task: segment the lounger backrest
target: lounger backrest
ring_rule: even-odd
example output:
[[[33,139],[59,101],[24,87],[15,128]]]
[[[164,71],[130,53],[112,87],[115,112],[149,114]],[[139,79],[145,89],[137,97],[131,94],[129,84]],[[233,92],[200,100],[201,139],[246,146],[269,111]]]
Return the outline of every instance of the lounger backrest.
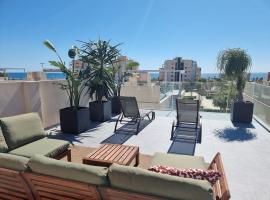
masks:
[[[199,100],[183,99],[176,99],[177,117],[177,121],[180,122],[184,122],[193,123],[197,124],[198,123],[199,109]]]
[[[133,118],[140,117],[139,109],[138,106],[137,101],[135,97],[125,97],[121,96],[120,99],[120,101],[122,112],[124,116],[125,117],[129,117]]]

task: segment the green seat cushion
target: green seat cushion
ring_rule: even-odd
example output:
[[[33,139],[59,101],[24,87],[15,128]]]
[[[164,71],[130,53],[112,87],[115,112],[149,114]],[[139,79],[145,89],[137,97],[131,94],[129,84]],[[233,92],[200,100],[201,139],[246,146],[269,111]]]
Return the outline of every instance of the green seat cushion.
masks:
[[[0,153],[4,153],[8,151],[8,147],[6,143],[5,139],[2,133],[1,126],[0,129]]]
[[[105,167],[93,166],[82,164],[74,163],[58,160],[53,159],[43,156],[39,155],[35,155],[37,156],[32,157],[29,162],[28,165],[33,172],[41,174],[46,175],[77,181],[90,184],[97,185],[108,185],[107,173],[108,169],[108,168]]]
[[[15,149],[28,143],[30,143],[42,138],[45,137],[45,134],[40,117],[37,113],[27,113],[29,114],[24,114],[15,116],[2,118],[0,119],[0,123],[2,130],[4,136],[8,147],[11,150]]]
[[[112,187],[125,190],[130,191],[167,198],[171,199],[194,200],[213,200],[213,193],[211,185],[207,181],[201,180],[196,180],[188,178],[177,177],[153,172],[140,168],[128,166],[124,166],[116,164],[112,164],[109,170],[108,176]]]
[[[180,155],[173,154],[159,153],[155,153],[152,161],[151,162],[151,166],[158,165],[160,165],[172,167],[184,169],[190,168],[199,169],[207,169],[209,164],[208,164],[205,162],[203,157],[196,156]]]
[[[69,142],[63,140],[44,138],[41,139],[36,141],[25,145],[9,152],[11,154],[27,157],[29,158],[37,154],[42,155],[49,157],[54,157],[68,149],[70,144]]]
[[[20,156],[13,155],[6,153],[0,153],[0,168],[4,168],[13,170],[18,171],[26,171],[28,168],[27,164],[29,160],[30,159]]]

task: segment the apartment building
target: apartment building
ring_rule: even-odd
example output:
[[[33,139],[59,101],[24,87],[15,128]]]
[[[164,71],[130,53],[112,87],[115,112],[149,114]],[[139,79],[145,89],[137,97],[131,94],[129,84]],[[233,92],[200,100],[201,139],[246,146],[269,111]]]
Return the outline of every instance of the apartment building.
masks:
[[[182,59],[181,57],[177,57],[171,60],[165,60],[165,61],[162,67],[159,71],[160,75],[159,76],[160,81],[174,82],[191,81],[195,81],[200,79],[201,77],[201,68],[197,66],[197,62],[192,60]]]
[[[119,56],[118,58],[118,62],[114,65],[119,67],[119,72],[120,74],[123,73],[128,70],[131,74],[126,81],[127,81],[126,84],[129,85],[134,85],[132,86],[138,85],[142,85],[151,83],[151,78],[150,73],[144,70],[139,70],[139,67],[137,66],[132,68],[131,70],[127,68],[128,63],[133,62],[134,61],[130,59],[126,56]]]

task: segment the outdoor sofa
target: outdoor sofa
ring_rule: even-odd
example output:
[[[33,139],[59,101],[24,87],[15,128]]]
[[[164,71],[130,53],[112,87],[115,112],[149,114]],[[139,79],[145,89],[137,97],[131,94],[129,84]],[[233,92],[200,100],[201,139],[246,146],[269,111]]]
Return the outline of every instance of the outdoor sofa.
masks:
[[[117,199],[134,200],[159,200],[164,199],[195,200],[213,200],[215,199],[228,200],[230,196],[227,186],[226,180],[219,154],[215,157],[215,161],[209,165],[206,163],[202,157],[197,157],[158,153],[154,155],[151,165],[163,164],[168,166],[183,167],[216,168],[223,175],[213,187],[208,181],[185,178],[156,173],[138,167],[124,166],[116,164],[112,164],[109,168],[68,162],[54,159],[41,155],[36,155],[30,158],[4,153],[0,153],[0,193],[3,198],[10,199],[98,199],[113,200]]]
[[[63,140],[53,139],[46,137],[46,133],[44,131],[40,117],[37,113],[28,113],[26,114],[16,115],[16,116],[0,118],[0,153],[4,153],[21,156],[29,158],[37,154],[57,159],[60,159],[67,156],[68,161],[71,161],[71,151],[69,147],[70,146],[69,142]]]
[[[185,178],[156,173],[143,168],[112,164],[109,168],[75,163],[68,162],[56,159],[67,155],[70,162],[70,154],[69,143],[63,141],[46,138],[42,126],[39,116],[35,113],[30,113],[13,117],[1,118],[0,141],[0,199],[70,199],[128,199],[133,200],[137,199],[148,200],[169,199],[192,200],[212,200],[217,199],[224,200],[228,200],[230,196],[220,154],[217,154],[211,163],[207,164],[202,157],[157,153],[153,157],[152,162],[149,167],[155,165],[163,165],[180,168],[189,168],[212,169],[220,172],[221,178],[212,186],[208,181]]]

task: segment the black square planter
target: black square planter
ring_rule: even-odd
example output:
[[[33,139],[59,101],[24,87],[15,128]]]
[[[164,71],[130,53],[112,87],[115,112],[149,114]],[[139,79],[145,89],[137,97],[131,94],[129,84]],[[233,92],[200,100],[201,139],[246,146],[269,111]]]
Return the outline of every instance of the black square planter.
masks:
[[[121,113],[121,105],[120,100],[118,96],[114,96],[114,98],[113,96],[111,100],[112,112],[113,114],[117,114],[117,115]]]
[[[77,109],[74,108],[76,107],[68,107],[59,110],[60,118],[60,122],[61,130],[63,133],[67,133],[78,134],[83,132],[89,129],[90,125],[89,108],[87,107],[80,107]]]
[[[253,110],[254,104],[252,102],[248,101],[235,101],[237,102],[233,102],[231,106],[231,120],[232,122],[241,123],[250,123],[252,122],[253,114]]]
[[[92,102],[89,102],[89,105],[90,117],[92,121],[96,121],[103,122],[108,120],[111,119],[112,116],[111,101],[102,101],[101,103],[96,101]]]

